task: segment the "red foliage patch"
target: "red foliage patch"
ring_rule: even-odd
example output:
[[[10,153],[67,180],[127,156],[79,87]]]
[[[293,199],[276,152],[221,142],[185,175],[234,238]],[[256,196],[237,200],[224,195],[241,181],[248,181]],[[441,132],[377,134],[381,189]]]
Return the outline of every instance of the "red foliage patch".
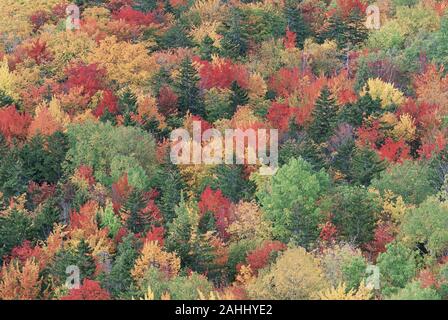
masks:
[[[205,89],[209,89],[214,87],[221,88],[229,88],[235,80],[239,86],[243,88],[247,88],[249,78],[249,74],[245,66],[233,63],[230,59],[226,59],[217,63],[212,63],[208,61],[204,61],[200,60],[198,62],[202,65],[200,69],[199,74],[201,79],[200,84],[201,88]]]
[[[84,279],[82,286],[78,289],[72,289],[67,296],[62,297],[61,300],[110,300],[111,297],[108,291],[104,289],[102,289],[99,282],[87,279]]]
[[[31,116],[25,113],[21,114],[17,110],[14,106],[10,106],[5,108],[0,109],[0,132],[6,139],[9,143],[13,138],[22,139],[26,139],[29,125],[30,125],[32,120]]]
[[[215,219],[216,227],[220,236],[225,240],[229,239],[229,235],[226,229],[234,220],[233,212],[230,200],[223,196],[222,191],[218,189],[219,190],[214,191],[208,186],[201,195],[199,203],[198,203],[201,215],[203,215],[208,212],[212,212]]]
[[[246,260],[247,264],[250,265],[252,271],[257,272],[269,264],[273,253],[284,250],[286,249],[286,245],[279,241],[266,241],[261,247],[254,250],[248,253]]]

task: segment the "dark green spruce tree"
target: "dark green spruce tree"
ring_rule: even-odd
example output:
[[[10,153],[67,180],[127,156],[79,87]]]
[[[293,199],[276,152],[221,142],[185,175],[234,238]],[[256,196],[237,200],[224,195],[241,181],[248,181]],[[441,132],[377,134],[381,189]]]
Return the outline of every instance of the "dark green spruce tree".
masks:
[[[337,123],[338,111],[338,107],[335,100],[331,95],[329,88],[325,86],[321,92],[320,96],[316,102],[315,107],[312,113],[313,121],[309,127],[308,132],[311,139],[317,143],[321,143],[326,141],[332,134]]]
[[[311,36],[311,32],[310,28],[304,19],[300,8],[299,7],[303,0],[287,0],[285,4],[284,11],[284,15],[287,21],[287,25],[288,29],[296,34],[296,46],[301,49],[303,49],[304,43],[306,39]]]
[[[182,62],[180,66],[180,76],[178,81],[176,84],[176,92],[179,98],[179,110],[181,115],[185,115],[189,111],[195,115],[204,116],[204,107],[199,87],[199,82],[200,78],[197,71],[194,67],[190,58],[186,57]]]
[[[245,56],[248,50],[248,41],[249,37],[244,25],[244,16],[241,10],[237,8],[232,8],[231,13],[230,19],[224,22],[224,27],[222,33],[223,37],[221,41],[222,55],[235,59],[239,59]]]
[[[246,105],[249,101],[248,93],[247,92],[244,88],[240,87],[236,81],[233,81],[231,85],[232,94],[231,99],[231,110],[232,108],[231,116],[234,114],[238,107],[238,106],[242,106]]]

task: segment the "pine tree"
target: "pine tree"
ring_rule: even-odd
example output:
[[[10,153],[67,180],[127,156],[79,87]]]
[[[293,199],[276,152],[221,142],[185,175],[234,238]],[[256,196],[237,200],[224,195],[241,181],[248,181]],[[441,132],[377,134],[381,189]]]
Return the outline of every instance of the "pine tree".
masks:
[[[182,198],[175,210],[177,216],[169,226],[168,231],[168,236],[166,242],[166,247],[168,251],[175,252],[180,257],[183,267],[187,267],[196,272],[202,273],[206,272],[211,268],[213,268],[213,261],[215,257],[213,253],[213,248],[207,240],[206,235],[199,233],[199,210],[196,203],[186,203],[183,198]]]
[[[358,8],[354,8],[350,13],[347,20],[346,25],[346,39],[348,44],[350,48],[352,48],[366,40],[368,36],[368,31],[365,25],[365,20],[362,14]]]
[[[122,96],[120,96],[119,101],[120,112],[123,116],[124,120],[124,125],[127,126],[131,125],[135,125],[135,121],[132,120],[131,115],[137,113],[137,98],[134,93],[133,94],[130,90],[126,90]]]
[[[145,206],[142,194],[139,191],[133,190],[129,196],[126,202],[120,210],[128,215],[126,222],[127,226],[126,224],[127,229],[134,233],[141,233],[145,231],[146,227],[145,223],[142,218],[140,212]]]
[[[311,32],[309,27],[306,23],[303,17],[301,9],[297,7],[301,4],[302,0],[289,0],[285,2],[284,13],[287,21],[287,25],[288,29],[296,34],[296,44],[298,48],[303,49],[304,43],[307,38],[311,36]]]
[[[368,186],[373,178],[378,177],[381,172],[385,169],[385,163],[380,159],[375,151],[369,148],[365,147],[363,148],[357,148],[354,153],[351,166],[350,175],[350,180],[355,183],[362,185]]]
[[[52,275],[58,284],[63,284],[67,276],[66,270],[68,266],[72,266],[73,265],[78,267],[80,271],[80,281],[86,278],[91,279],[95,272],[96,267],[95,265],[95,261],[92,255],[92,250],[84,239],[79,242],[79,244],[75,250],[71,249],[64,249],[58,252],[55,257],[54,260],[48,268],[48,272]]]
[[[118,246],[118,248],[115,261],[109,274],[103,274],[102,282],[104,286],[113,296],[118,297],[125,295],[127,291],[131,288],[133,281],[131,274],[131,270],[133,269],[135,262],[138,256],[138,249],[136,240],[134,234],[131,233],[123,238],[122,242]]]
[[[233,81],[231,85],[232,94],[231,99],[231,108],[232,110],[231,115],[233,115],[239,106],[243,106],[247,104],[249,101],[248,94],[246,90],[239,86],[237,82]]]
[[[159,171],[155,179],[156,183],[155,184],[159,187],[160,195],[156,201],[157,205],[160,209],[163,214],[164,222],[168,224],[175,218],[175,208],[181,199],[180,195],[182,190],[185,186],[181,176],[176,166],[168,163]]]
[[[357,127],[362,125],[363,120],[371,115],[382,112],[381,103],[379,99],[374,100],[369,93],[368,93],[363,96],[354,104],[350,104],[345,106],[340,114],[340,123],[347,123]]]
[[[234,59],[238,59],[245,56],[248,50],[248,36],[247,32],[244,28],[243,24],[244,20],[243,14],[240,9],[232,8],[230,20],[225,22],[224,25],[223,37],[221,41],[222,54],[229,57]]]
[[[211,61],[212,58],[212,54],[216,54],[218,51],[216,47],[213,46],[214,42],[212,38],[207,35],[203,40],[200,45],[199,51],[202,60],[206,60]]]
[[[337,121],[338,109],[335,99],[331,97],[331,93],[328,87],[324,87],[316,103],[312,114],[313,116],[313,121],[308,129],[309,134],[312,139],[317,143],[325,142],[332,134],[334,130]]]
[[[8,95],[2,90],[0,90],[0,107],[8,106],[14,104],[14,99],[12,98]]]
[[[197,115],[204,116],[204,108],[203,103],[198,84],[200,78],[197,71],[194,67],[190,58],[186,57],[182,62],[180,68],[180,74],[179,79],[176,86],[176,90],[179,97],[179,110],[182,115],[185,115],[189,110],[192,114]]]

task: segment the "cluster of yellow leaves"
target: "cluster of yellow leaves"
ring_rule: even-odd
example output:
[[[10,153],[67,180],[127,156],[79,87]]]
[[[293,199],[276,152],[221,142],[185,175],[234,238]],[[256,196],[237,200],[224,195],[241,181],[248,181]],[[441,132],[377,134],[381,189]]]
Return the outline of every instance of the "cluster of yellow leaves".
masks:
[[[13,261],[8,265],[4,265],[1,271],[0,290],[0,300],[32,300],[37,298],[40,292],[41,280],[39,277],[39,265],[32,259],[27,259],[22,267],[17,261]]]
[[[378,78],[374,79],[369,79],[366,85],[360,94],[362,97],[367,93],[369,93],[373,99],[379,98],[381,102],[382,107],[384,108],[392,104],[399,105],[403,103],[405,98],[402,92],[394,87],[393,84],[385,82]]]
[[[240,268],[239,272],[236,277],[236,283],[244,286],[250,283],[255,277],[250,265],[242,265]]]
[[[119,42],[115,36],[104,38],[104,40],[92,52],[87,58],[87,63],[96,63],[107,71],[108,81],[114,81],[122,86],[129,85],[131,88],[144,87],[148,85],[147,80],[158,71],[158,66],[154,57],[148,55],[147,50],[143,44],[133,44],[125,42]]]
[[[267,85],[260,73],[254,73],[249,76],[249,81],[247,91],[248,89],[248,95],[250,99],[250,100],[254,100],[258,98],[264,97],[267,91]]]
[[[397,140],[403,139],[408,142],[410,142],[415,138],[416,132],[416,127],[414,121],[414,120],[411,115],[407,114],[402,114],[398,122],[395,126],[392,132],[392,136]]]
[[[387,189],[383,197],[383,206],[382,215],[386,218],[390,218],[395,224],[400,224],[404,217],[408,208],[403,200],[402,196],[396,195],[392,192]]]
[[[357,290],[353,289],[347,291],[346,285],[343,282],[336,287],[331,288],[318,293],[317,295],[318,299],[323,300],[367,300],[371,299],[372,295],[371,289],[365,286],[363,282],[362,282]]]
[[[220,45],[220,40],[221,36],[219,35],[217,31],[221,23],[216,21],[213,21],[209,22],[205,22],[198,26],[193,28],[190,32],[190,34],[194,40],[198,43],[202,43],[202,42],[207,36],[211,38],[214,42],[213,44],[216,48],[220,48],[221,44]]]
[[[148,286],[147,290],[144,295],[144,297],[139,300],[146,300],[151,301],[155,300],[155,295],[150,286]],[[171,297],[169,293],[167,292],[166,292],[161,295],[161,299],[159,300],[171,300]]]
[[[114,245],[112,240],[108,236],[108,229],[99,229],[97,222],[97,214],[99,210],[98,202],[90,201],[80,208],[79,214],[82,218],[82,226],[74,228],[70,231],[70,237],[69,244],[75,248],[81,240],[85,239],[92,251],[92,255],[96,256],[103,252],[112,253],[114,252]]]
[[[260,273],[257,279],[249,283],[247,287],[248,292],[251,298],[260,299],[275,299],[300,300],[315,299],[316,293],[328,289],[328,283],[325,277],[317,259],[303,248],[298,247],[286,250],[271,267],[269,271],[264,273]]]
[[[18,99],[18,95],[15,89],[15,79],[13,73],[10,72],[7,59],[5,56],[3,60],[0,64],[0,90],[2,91],[9,96],[15,99]]]
[[[166,252],[159,246],[157,242],[147,241],[144,245],[142,250],[141,255],[137,260],[133,269],[131,273],[132,277],[138,282],[143,278],[147,270],[151,267],[157,268],[169,276],[176,276],[180,269],[180,258],[177,257],[175,253],[170,253]]]
[[[227,230],[232,237],[237,240],[246,239],[269,239],[270,233],[270,228],[268,223],[262,219],[263,214],[258,206],[255,201],[247,202],[241,201],[235,208],[235,218],[234,223],[230,224]]]
[[[21,39],[28,37],[32,31],[32,27],[29,18],[33,12],[40,10],[48,11],[57,4],[62,2],[59,0],[37,0],[29,1],[7,0],[2,0],[0,3],[0,35],[3,35],[0,39],[0,48],[13,44]]]
[[[137,112],[140,117],[147,117],[147,119],[154,119],[158,121],[158,128],[163,130],[166,126],[166,118],[158,111],[157,102],[156,98],[150,95],[138,95],[137,104]]]
[[[189,14],[196,14],[200,17],[202,22],[209,22],[218,21],[223,18],[223,14],[227,9],[220,0],[199,0],[194,2],[195,3],[189,11]]]
[[[96,46],[96,44],[87,33],[79,31],[73,32],[55,32],[53,29],[53,32],[46,32],[41,35],[41,40],[46,42],[49,50],[53,56],[53,60],[48,65],[49,69],[56,74],[57,77],[62,78],[64,77],[64,72],[67,66],[71,62],[86,60],[88,55]]]

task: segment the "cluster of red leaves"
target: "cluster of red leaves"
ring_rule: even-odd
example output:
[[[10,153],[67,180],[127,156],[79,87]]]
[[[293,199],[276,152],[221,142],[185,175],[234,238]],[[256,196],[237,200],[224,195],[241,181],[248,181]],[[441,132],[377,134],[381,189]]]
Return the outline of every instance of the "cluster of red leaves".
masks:
[[[167,85],[163,85],[159,90],[157,104],[158,102],[158,108],[159,112],[165,116],[169,116],[177,113],[178,97],[178,95]]]
[[[400,116],[404,114],[408,114],[412,116],[415,124],[420,131],[429,131],[435,128],[440,126],[440,121],[437,117],[437,114],[440,108],[438,105],[422,102],[417,103],[414,99],[410,98],[404,103],[403,103],[397,111],[397,115]]]
[[[296,33],[289,30],[289,27],[286,31],[286,34],[283,40],[284,45],[286,49],[290,49],[295,47],[296,43],[296,39],[297,37]]]
[[[103,91],[102,99],[93,112],[93,116],[94,115],[99,118],[100,117],[104,114],[106,110],[111,114],[115,114],[118,113],[118,100],[117,98],[111,90],[107,89],[108,90]]]
[[[444,150],[447,145],[447,142],[445,136],[441,131],[430,136],[425,139],[422,139],[422,144],[418,152],[421,158],[427,159],[427,160],[431,159],[433,155],[437,154]]]
[[[336,227],[332,222],[329,221],[327,222],[321,226],[320,238],[324,241],[327,242],[331,242],[335,240],[336,239],[337,231],[338,231]]]
[[[229,88],[235,80],[239,86],[243,88],[247,88],[249,78],[249,74],[245,66],[238,64],[234,63],[229,59],[225,59],[221,61],[216,62],[212,62],[195,59],[201,66],[199,71],[200,79],[200,87],[204,89],[217,88]]]
[[[70,230],[80,229],[84,231],[86,235],[91,235],[96,233],[97,229],[96,215],[98,208],[98,203],[94,201],[89,201],[80,208],[79,212],[73,211],[70,215]]]
[[[15,106],[10,106],[5,108],[0,109],[0,132],[5,138],[9,143],[13,138],[22,139],[26,139],[28,131],[28,127],[30,126],[32,120],[31,116],[25,113],[22,114],[18,112]]]
[[[261,247],[249,252],[247,255],[246,260],[247,264],[250,265],[251,270],[255,273],[266,266],[271,262],[272,254],[276,252],[281,251],[286,249],[286,245],[279,241],[265,241]]]
[[[110,300],[111,298],[109,292],[101,287],[99,282],[87,279],[85,279],[79,289],[71,289],[68,295],[61,298],[61,300]]]
[[[17,246],[12,249],[10,256],[6,261],[7,262],[11,261],[16,260],[20,261],[23,264],[27,260],[31,258],[36,258],[37,260],[41,253],[41,249],[39,246],[33,247],[31,241],[27,240],[26,240],[19,246]]]
[[[128,24],[133,25],[144,26],[148,26],[156,22],[156,15],[152,12],[144,13],[140,11],[136,10],[129,6],[124,6],[117,12],[113,14],[113,20],[124,20]]]
[[[365,146],[375,147],[378,141],[382,139],[384,135],[380,130],[380,123],[378,120],[374,120],[369,126],[364,125],[357,130],[358,142],[360,145]]]
[[[288,130],[290,121],[294,114],[294,111],[298,109],[289,107],[289,105],[276,102],[273,102],[270,107],[268,111],[267,118],[270,123],[273,127],[277,129],[281,132],[284,132]]]
[[[157,227],[153,226],[150,231],[148,231],[144,240],[144,242],[148,242],[153,241],[157,242],[160,247],[163,247],[164,243],[164,237],[165,231],[164,227]]]
[[[421,270],[418,276],[418,279],[420,283],[422,288],[439,288],[440,284],[432,271],[428,269],[423,269],[425,270]]]
[[[67,91],[73,88],[82,88],[82,94],[88,96],[90,99],[96,92],[105,88],[103,81],[106,75],[106,70],[102,69],[96,64],[92,64],[86,65],[82,64],[78,64],[68,68],[65,72],[67,79],[65,86]]]
[[[386,251],[386,245],[394,240],[393,228],[390,224],[386,223],[381,223],[375,228],[374,239],[370,243],[366,244],[365,248],[371,256],[371,260],[375,261],[379,254]]]
[[[209,212],[213,213],[215,219],[216,227],[221,238],[225,240],[229,239],[229,234],[227,231],[228,226],[234,221],[234,215],[231,201],[222,195],[222,191],[218,189],[219,190],[214,191],[208,186],[201,195],[200,200],[198,204],[202,216]]]
[[[386,160],[390,162],[396,162],[401,163],[403,160],[410,159],[410,148],[404,140],[395,141],[388,137],[378,151],[379,154],[382,160]]]
[[[281,68],[278,72],[271,76],[269,80],[269,88],[273,91],[278,95],[283,97],[287,97],[295,91],[300,89],[300,85],[302,77],[298,68]]]
[[[339,10],[344,16],[348,16],[352,11],[357,9],[360,13],[365,13],[366,10],[368,5],[367,5],[365,1],[361,0],[337,0],[337,5]]]
[[[27,51],[28,56],[36,62],[36,64],[41,65],[39,64],[45,63],[52,60],[52,55],[47,49],[47,43],[44,41],[41,42],[38,38]]]
[[[94,177],[93,170],[91,167],[85,165],[81,165],[77,170],[75,173],[75,175],[76,177],[86,181],[87,182],[89,186],[93,186],[96,182]]]

